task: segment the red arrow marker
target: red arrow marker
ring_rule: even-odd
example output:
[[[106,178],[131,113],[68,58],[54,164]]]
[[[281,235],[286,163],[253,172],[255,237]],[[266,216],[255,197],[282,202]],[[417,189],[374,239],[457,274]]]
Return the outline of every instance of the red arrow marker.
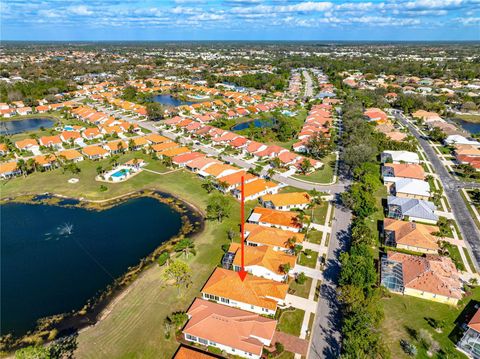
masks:
[[[244,213],[244,200],[245,202],[244,193],[244,176],[242,176],[241,179],[241,221],[240,225],[241,229],[241,268],[239,272],[238,273],[242,281],[244,281],[247,274],[247,273],[244,269],[244,240],[245,242],[244,233],[244,220],[245,222]]]

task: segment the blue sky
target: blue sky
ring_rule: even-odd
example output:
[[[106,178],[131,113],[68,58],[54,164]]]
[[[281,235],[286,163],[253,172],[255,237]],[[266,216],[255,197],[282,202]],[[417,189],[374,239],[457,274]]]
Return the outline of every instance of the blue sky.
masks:
[[[258,0],[46,0],[0,0],[1,22],[1,39],[8,40],[304,40],[480,40],[480,0],[359,0],[337,1]]]

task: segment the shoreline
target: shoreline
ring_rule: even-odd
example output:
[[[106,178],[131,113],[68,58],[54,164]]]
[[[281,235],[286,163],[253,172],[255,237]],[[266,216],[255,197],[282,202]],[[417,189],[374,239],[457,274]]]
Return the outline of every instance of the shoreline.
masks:
[[[156,264],[156,260],[161,253],[166,252],[171,253],[176,242],[186,236],[193,240],[203,233],[205,226],[204,211],[193,204],[181,198],[170,193],[154,189],[144,189],[103,200],[90,200],[49,193],[25,196],[20,195],[12,198],[1,198],[0,203],[15,203],[51,205],[82,208],[88,210],[96,210],[100,211],[109,209],[133,199],[145,197],[153,198],[167,205],[180,215],[182,224],[177,234],[159,245],[148,255],[139,259],[137,264],[126,269],[126,271],[105,287],[100,290],[99,294],[87,300],[82,308],[76,309],[65,313],[61,313],[44,318],[39,318],[37,326],[23,335],[13,338],[13,342],[9,347],[1,348],[0,350],[8,355],[21,348],[30,345],[33,338],[41,339],[44,344],[55,340],[62,336],[66,336],[81,332],[96,325],[107,317],[118,302],[131,291],[142,276]],[[55,330],[58,334],[51,340],[47,340],[48,334]],[[61,201],[74,201],[75,203],[62,204]],[[11,333],[3,333],[2,338],[10,334]]]

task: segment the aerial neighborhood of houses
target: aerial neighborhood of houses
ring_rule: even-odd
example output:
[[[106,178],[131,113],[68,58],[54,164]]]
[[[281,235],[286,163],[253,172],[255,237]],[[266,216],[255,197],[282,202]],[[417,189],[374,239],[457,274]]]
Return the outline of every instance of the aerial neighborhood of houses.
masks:
[[[472,358],[480,358],[480,302],[465,303],[478,297],[478,246],[480,226],[480,141],[446,114],[466,114],[464,106],[448,102],[448,110],[441,111],[418,100],[413,105],[403,98],[450,99],[460,94],[474,100],[480,95],[480,81],[364,73],[360,70],[332,70],[327,61],[311,67],[290,66],[287,70],[266,63],[264,49],[234,50],[228,55],[214,49],[166,51],[160,60],[157,53],[144,51],[149,64],[136,64],[122,75],[99,72],[75,76],[76,86],[65,92],[49,90],[50,94],[32,104],[28,98],[0,103],[0,184],[9,191],[62,171],[62,187],[80,189],[95,185],[94,201],[101,203],[106,195],[145,189],[154,181],[183,189],[186,177],[203,190],[200,213],[211,235],[228,237],[228,244],[219,245],[214,264],[201,263],[196,283],[177,301],[183,305],[184,320],[173,337],[165,336],[176,359],[203,358],[317,358],[331,347],[329,332],[341,342],[330,357],[342,357],[340,346],[348,344],[357,328],[344,328],[330,318],[365,320],[373,333],[382,332],[380,316],[389,326],[380,336],[395,344],[392,355],[416,353],[416,345],[430,357],[437,339],[448,357],[454,348]],[[424,323],[410,329],[398,328],[401,315],[432,307],[431,333],[427,339],[419,339]],[[81,63],[96,62],[97,55],[88,51],[48,51],[44,53],[61,61],[78,58]],[[324,59],[327,50],[320,47],[307,56],[305,50],[283,49],[279,58]],[[239,207],[247,209],[243,223],[237,223],[231,214],[228,230],[221,224],[229,209]],[[353,46],[327,52],[337,61],[359,55]],[[16,131],[16,125],[33,119],[45,121],[33,129]],[[109,54],[113,65],[124,66],[128,61],[122,51]],[[176,261],[173,252],[167,252],[168,259],[154,268],[164,272]],[[454,343],[442,330],[460,329]],[[395,54],[406,61],[422,61],[418,56]],[[244,60],[246,64],[227,64],[236,56]],[[210,201],[220,198],[226,201],[214,208]],[[11,75],[5,82],[11,84],[22,81]],[[218,83],[204,74],[215,71]],[[253,80],[273,81],[266,86],[256,84]],[[180,63],[189,75],[177,74]],[[358,303],[349,303],[349,295],[359,297]],[[209,60],[228,63],[209,67]],[[137,61],[144,57],[135,52],[130,56]],[[370,310],[375,306],[383,307],[372,316]],[[381,61],[391,61],[388,49]],[[284,87],[273,82],[277,77],[284,81]],[[349,259],[365,256],[352,265]],[[354,281],[372,282],[363,287]],[[477,112],[469,110],[468,116],[480,116]],[[167,287],[181,280],[165,281]],[[260,60],[254,65],[246,65],[252,59]],[[392,314],[382,310],[392,305]],[[365,59],[374,56],[366,50]]]

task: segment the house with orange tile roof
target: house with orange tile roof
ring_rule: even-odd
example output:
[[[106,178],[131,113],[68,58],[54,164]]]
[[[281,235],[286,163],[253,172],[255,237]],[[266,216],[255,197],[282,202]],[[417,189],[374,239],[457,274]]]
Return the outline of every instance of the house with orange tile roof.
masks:
[[[2,156],[8,153],[9,151],[8,147],[6,143],[0,143],[0,155]]]
[[[288,264],[290,271],[294,269],[297,258],[296,256],[288,254],[283,251],[276,251],[270,246],[244,246],[244,267],[247,272],[255,276],[273,280],[279,282],[285,282],[288,277],[288,271],[286,274],[283,269],[283,265]],[[239,272],[241,268],[241,254],[240,249],[241,245],[238,243],[232,243],[226,253],[222,261],[222,265],[224,268]],[[229,261],[230,257],[234,260],[230,263]]]
[[[122,153],[128,150],[128,145],[125,141],[121,140],[113,140],[115,141],[110,141],[105,144],[104,147],[106,150],[112,154]]]
[[[92,160],[96,160],[105,158],[109,156],[109,152],[105,149],[102,147],[95,145],[91,145],[93,146],[87,146],[82,149],[82,153],[87,157]]]
[[[422,166],[417,164],[397,163],[385,163],[382,167],[382,175],[384,179],[387,177],[410,178],[412,179],[425,180],[425,174],[424,170]]]
[[[131,138],[128,142],[128,148],[134,151],[140,150],[147,147],[149,144],[149,142],[144,138],[146,137],[134,137],[136,138]]]
[[[207,156],[206,155],[200,152],[192,152],[188,153],[177,155],[172,159],[172,163],[180,167],[186,167],[187,164],[192,161],[199,158],[204,158]]]
[[[220,164],[221,162],[215,159],[208,157],[200,157],[198,158],[193,160],[186,164],[186,168],[195,173],[204,170],[209,166],[216,164]]]
[[[153,144],[157,144],[165,142],[171,142],[170,139],[155,133],[151,133],[143,137],[150,143]]]
[[[398,248],[417,252],[434,254],[438,254],[439,246],[438,244],[439,238],[434,235],[440,230],[437,226],[429,225],[418,223],[398,220],[390,218],[386,218],[384,221],[384,237],[385,245]]]
[[[183,330],[184,337],[187,341],[206,346],[214,347],[223,352],[244,358],[261,359],[264,346],[271,346],[277,324],[276,320],[242,310],[196,298],[187,312],[189,319]],[[196,356],[189,356],[188,359],[196,359]],[[235,276],[239,277],[234,271]]]
[[[254,200],[262,196],[269,194],[276,194],[282,186],[280,184],[270,181],[265,180],[261,178],[257,178],[257,179],[248,183],[244,184],[244,191],[245,201]],[[241,188],[237,187],[232,192],[235,197],[240,200],[241,198]]]
[[[211,177],[218,178],[232,174],[241,170],[237,168],[223,163],[217,163],[210,166],[209,166],[204,169],[199,171],[198,174],[203,177]]]
[[[5,179],[7,179],[18,176],[22,174],[21,170],[18,167],[17,161],[13,161],[11,162],[6,162],[0,163],[0,178]]]
[[[289,231],[298,232],[302,229],[304,225],[299,218],[298,213],[294,212],[280,211],[267,208],[259,207],[255,207],[248,219],[249,223],[259,224],[260,225],[270,227],[274,227]]]
[[[378,123],[385,123],[388,119],[388,117],[386,113],[380,109],[376,108],[370,108],[366,110],[365,110],[364,114],[368,119],[370,121],[374,121]]]
[[[278,306],[285,305],[285,299],[288,289],[288,284],[281,283],[247,274],[243,282],[237,272],[221,268],[216,268],[201,291],[203,299],[212,301],[251,312],[264,315],[274,315]]]
[[[181,345],[178,349],[176,353],[174,355],[173,359],[222,359],[224,358],[213,354],[202,351],[199,349],[194,347],[190,347],[183,345]]]
[[[102,135],[99,129],[95,127],[96,128],[89,128],[85,129],[82,133],[82,137],[87,140],[91,140],[96,139],[103,138],[103,133]]]
[[[42,146],[48,147],[52,147],[58,149],[62,148],[62,141],[60,137],[60,136],[55,135],[53,136],[44,136],[39,139],[39,144]]]
[[[456,305],[463,295],[463,282],[458,271],[450,257],[428,254],[421,256],[412,255],[390,251],[381,258],[381,284],[391,291],[423,299],[451,305]]]
[[[62,158],[63,158],[68,161],[71,161],[75,163],[79,162],[84,160],[83,155],[78,151],[74,149],[67,149],[69,150],[64,150],[57,153],[57,157]]]
[[[252,223],[245,223],[245,232],[246,244],[252,246],[271,246],[274,250],[279,251],[291,252],[295,244],[300,244],[304,241],[305,235],[301,233],[272,227],[268,227]],[[293,238],[293,242],[289,240]]]
[[[21,140],[15,142],[15,147],[20,150],[24,150],[34,152],[39,151],[39,147],[40,147],[37,141],[38,140],[28,138],[27,139]]]
[[[229,192],[241,185],[242,176],[244,179],[244,183],[247,184],[258,179],[258,177],[250,173],[249,173],[242,169],[240,170],[225,176],[223,176],[217,179],[217,188],[221,191],[225,193]]]
[[[163,142],[161,143],[157,143],[150,146],[152,147],[150,147],[154,152],[159,153],[165,151],[165,150],[179,147],[180,146],[176,143],[174,142]]]
[[[282,211],[289,211],[293,209],[298,209],[302,210],[308,207],[311,202],[311,196],[306,192],[293,192],[289,193],[270,194],[260,197],[259,201],[264,207]]]
[[[457,344],[456,349],[466,354],[470,358],[478,359],[480,356],[480,309],[477,309],[466,325],[466,329],[461,339]],[[464,326],[466,322],[462,322],[461,325]]]
[[[39,155],[32,158],[34,159],[36,164],[37,164],[45,169],[51,169],[55,164],[57,159],[55,155],[51,154],[47,154],[49,155]]]
[[[160,158],[167,157],[172,158],[179,155],[184,154],[190,153],[192,151],[187,147],[183,146],[181,147],[177,147],[168,149],[158,153],[157,154]]]
[[[83,140],[79,132],[75,131],[63,131],[60,135],[60,139],[64,142],[70,143],[71,142],[76,144],[83,143]]]

